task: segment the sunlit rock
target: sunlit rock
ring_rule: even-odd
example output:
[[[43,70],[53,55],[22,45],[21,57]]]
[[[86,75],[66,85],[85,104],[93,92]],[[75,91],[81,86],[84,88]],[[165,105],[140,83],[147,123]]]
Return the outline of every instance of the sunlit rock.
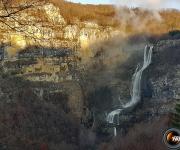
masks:
[[[60,12],[59,8],[55,7],[53,4],[49,3],[43,6],[46,13],[48,17],[52,22],[53,20],[53,23],[58,23],[63,25],[67,24],[66,23],[64,19],[60,14]]]

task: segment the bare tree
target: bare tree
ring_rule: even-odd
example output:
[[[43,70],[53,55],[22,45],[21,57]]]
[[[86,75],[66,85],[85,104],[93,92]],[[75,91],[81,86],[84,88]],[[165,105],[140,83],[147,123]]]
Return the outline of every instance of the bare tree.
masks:
[[[26,0],[18,2],[19,1],[11,0],[0,0],[0,20],[1,26],[4,26],[7,30],[11,30],[16,32],[20,32],[24,34],[26,36],[34,38],[34,34],[33,32],[29,32],[27,29],[28,26],[36,26],[36,24],[32,21],[27,18],[29,17],[22,19],[22,14],[26,12],[27,13],[31,11],[33,11],[33,9],[37,9],[38,7],[43,5],[43,4],[47,2],[44,0],[36,0],[26,1]],[[39,19],[41,19],[40,17]]]

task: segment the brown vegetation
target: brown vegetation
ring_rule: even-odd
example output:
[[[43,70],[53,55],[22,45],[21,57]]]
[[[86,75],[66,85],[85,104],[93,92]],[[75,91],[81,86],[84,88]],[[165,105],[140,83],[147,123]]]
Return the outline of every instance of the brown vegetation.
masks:
[[[22,81],[21,79],[9,79],[7,74],[2,77],[4,78],[0,77],[0,83],[1,81],[0,89],[7,94],[2,95],[1,93],[0,110],[0,149],[7,150],[47,150],[50,148],[53,150],[76,150],[78,144],[79,126],[73,115],[69,113],[67,105],[67,95],[63,93],[55,93],[44,95],[46,96],[42,98],[42,102],[39,98],[34,92],[32,88],[30,87],[29,82]]]
[[[89,5],[91,4],[84,5],[79,3],[75,3],[67,2],[56,0],[52,0],[52,1],[55,5],[59,7],[62,14],[68,22],[69,23],[74,23],[77,19],[81,21],[87,21],[89,20],[94,21],[101,25],[109,25],[113,26],[117,24],[117,20],[113,17],[115,17],[115,10],[113,6],[111,5]]]
[[[152,16],[152,12],[138,8],[130,9],[126,8],[122,8],[122,10],[120,10],[120,13],[124,13],[125,10],[126,15],[127,15],[133,12],[133,16],[128,18],[125,24],[126,24],[124,28],[124,18],[118,17],[118,13],[116,9],[113,5],[100,5],[84,4],[67,2],[65,1],[51,0],[52,4],[53,3],[60,8],[61,13],[68,23],[72,24],[76,23],[77,20],[84,21],[93,21],[103,26],[107,26],[120,27],[125,29],[125,32],[139,32],[158,33],[165,33],[172,30],[179,29],[180,29],[180,23],[179,25],[180,16],[180,12],[177,10],[163,10],[159,13],[162,18],[162,22]],[[138,22],[139,26],[135,24],[134,23],[134,22]],[[137,17],[138,19],[139,20],[134,21]]]
[[[138,124],[131,129],[129,131],[126,136],[117,136],[114,140],[114,141],[108,144],[107,143],[101,144],[102,145],[98,148],[101,150],[167,150],[167,146],[163,143],[163,135],[168,127],[169,120],[168,117],[164,117],[157,121],[158,120],[156,120],[151,123],[142,123]]]
[[[127,8],[121,8],[118,13],[116,8],[112,5],[100,5],[84,4],[68,2],[63,0],[33,0],[30,4],[33,4],[33,6],[42,5],[42,2],[50,2],[59,7],[60,8],[60,12],[67,22],[69,24],[75,24],[80,22],[91,21],[103,26],[110,26],[119,28],[120,30],[125,32],[126,33],[135,33],[139,32],[144,33],[144,32],[149,33],[154,33],[158,34],[165,33],[172,30],[180,30],[180,22],[179,24],[180,16],[180,11],[176,10],[163,10],[158,14],[160,15],[162,20],[160,21],[154,17],[153,16],[153,12],[149,12],[149,11],[138,8],[131,9]],[[35,14],[34,15],[32,11],[31,14],[32,15],[42,19],[40,19],[41,22],[46,20],[47,22],[47,19],[43,12],[39,12]],[[11,2],[14,6],[18,1],[18,3],[24,1],[22,0],[11,0]],[[24,6],[29,6],[28,8],[32,5],[28,5],[29,3],[25,3]],[[21,11],[21,9],[23,8],[19,7]],[[9,6],[8,4],[7,7]],[[20,6],[22,5],[17,5]]]

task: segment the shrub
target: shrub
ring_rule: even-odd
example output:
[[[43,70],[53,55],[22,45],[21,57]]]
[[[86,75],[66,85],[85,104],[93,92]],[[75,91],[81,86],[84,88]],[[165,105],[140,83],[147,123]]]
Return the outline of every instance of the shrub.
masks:
[[[161,118],[160,120],[156,120],[151,123],[141,123],[136,125],[131,129],[129,131],[124,137],[122,136],[118,136],[110,143],[104,143],[100,145],[99,150],[167,150],[167,148],[165,144],[163,142],[163,135],[168,126],[168,121],[169,121],[168,117],[164,117],[166,118]]]
[[[172,125],[177,128],[180,129],[180,103],[178,103],[175,108],[175,113],[173,115]]]
[[[171,31],[170,30],[169,35],[174,37],[175,36],[180,36],[180,30],[173,30],[175,31]]]

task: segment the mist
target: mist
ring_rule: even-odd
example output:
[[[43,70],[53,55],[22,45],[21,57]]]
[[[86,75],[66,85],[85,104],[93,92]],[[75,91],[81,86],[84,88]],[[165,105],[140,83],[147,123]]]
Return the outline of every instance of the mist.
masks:
[[[124,6],[133,7],[139,7],[147,9],[155,10],[164,9],[171,8],[175,8],[175,5],[177,8],[178,4],[180,4],[179,0],[115,0],[112,2],[116,5]]]
[[[86,72],[85,79],[87,83],[86,85],[86,89],[90,92],[97,89],[101,89],[103,87],[108,87],[111,89],[112,86],[117,85],[120,87],[118,88],[113,89],[114,92],[121,93],[122,97],[126,97],[123,99],[125,99],[129,96],[129,92],[123,92],[125,91],[129,91],[130,88],[132,75],[134,72],[138,63],[141,62],[141,58],[143,57],[143,52],[145,45],[149,43],[148,39],[144,36],[142,35],[131,39],[131,37],[121,37],[121,35],[118,36],[112,37],[112,38],[106,41],[98,42],[90,46],[93,51],[93,57],[88,61],[84,64]]]

